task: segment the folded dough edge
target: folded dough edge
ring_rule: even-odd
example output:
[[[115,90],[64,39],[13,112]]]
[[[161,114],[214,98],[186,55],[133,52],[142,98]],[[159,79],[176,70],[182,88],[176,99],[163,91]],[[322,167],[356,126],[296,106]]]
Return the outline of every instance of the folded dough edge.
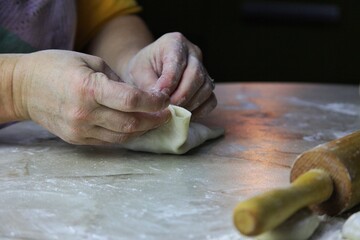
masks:
[[[183,154],[205,142],[207,140],[216,138],[224,134],[224,129],[216,128],[218,129],[211,129],[199,123],[190,123],[191,116],[191,112],[190,112],[184,108],[178,106],[170,105],[169,109],[172,115],[170,121],[158,128],[150,131],[141,136],[130,141],[122,145],[124,148],[136,151],[141,151],[157,153]]]

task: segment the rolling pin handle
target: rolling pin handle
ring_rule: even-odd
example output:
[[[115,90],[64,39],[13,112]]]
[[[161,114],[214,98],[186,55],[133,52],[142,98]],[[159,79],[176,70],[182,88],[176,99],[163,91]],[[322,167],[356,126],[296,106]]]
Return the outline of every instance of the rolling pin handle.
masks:
[[[333,183],[329,174],[323,170],[319,169],[312,169],[302,175],[293,182],[290,187],[282,189],[273,190],[247,200],[238,204],[234,211],[233,220],[236,227],[242,234],[249,236],[254,236],[275,228],[296,212],[301,209],[310,205],[320,203],[327,200],[333,194]]]

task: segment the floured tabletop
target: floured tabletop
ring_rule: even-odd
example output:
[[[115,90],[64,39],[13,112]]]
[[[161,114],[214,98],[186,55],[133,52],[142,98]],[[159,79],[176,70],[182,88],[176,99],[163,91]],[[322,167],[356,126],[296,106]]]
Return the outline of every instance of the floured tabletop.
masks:
[[[222,239],[243,239],[232,225],[232,210],[239,201],[269,189],[288,185],[290,168],[297,155],[317,145],[345,135],[360,128],[360,104],[357,86],[334,85],[239,83],[235,84],[219,84],[215,87],[219,106],[202,123],[208,126],[220,126],[225,128],[225,136],[208,142],[184,155],[163,155],[128,151],[114,147],[93,147],[69,145],[32,122],[22,122],[0,130],[0,239]],[[344,216],[324,220],[312,239],[338,239]]]

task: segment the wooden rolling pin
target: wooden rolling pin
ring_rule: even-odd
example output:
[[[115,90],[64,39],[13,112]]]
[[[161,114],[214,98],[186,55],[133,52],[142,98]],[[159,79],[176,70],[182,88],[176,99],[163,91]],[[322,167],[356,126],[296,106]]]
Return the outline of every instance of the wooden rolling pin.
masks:
[[[318,214],[326,214],[332,216],[343,212],[351,208],[360,202],[360,130],[351,134],[341,138],[318,146],[299,155],[291,169],[290,178],[292,184],[287,188],[274,190],[252,198],[238,204],[235,208],[233,218],[235,226],[243,235],[254,236],[273,229],[283,222],[297,211],[307,206]]]

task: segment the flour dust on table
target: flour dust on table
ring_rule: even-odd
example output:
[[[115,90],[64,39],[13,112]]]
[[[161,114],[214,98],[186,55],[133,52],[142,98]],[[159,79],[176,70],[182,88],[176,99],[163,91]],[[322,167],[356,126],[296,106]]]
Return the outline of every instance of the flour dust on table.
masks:
[[[312,235],[319,225],[321,219],[317,215],[313,214],[309,209],[306,208],[299,211],[288,219],[283,223],[274,229],[266,232],[257,236],[245,238],[247,240],[253,239],[254,240],[290,240],[288,239],[295,240],[304,240],[309,239],[311,235]]]
[[[360,212],[356,212],[358,213],[355,213],[348,218],[344,224],[342,230],[342,235],[344,239],[351,240],[359,240],[360,238]]]

